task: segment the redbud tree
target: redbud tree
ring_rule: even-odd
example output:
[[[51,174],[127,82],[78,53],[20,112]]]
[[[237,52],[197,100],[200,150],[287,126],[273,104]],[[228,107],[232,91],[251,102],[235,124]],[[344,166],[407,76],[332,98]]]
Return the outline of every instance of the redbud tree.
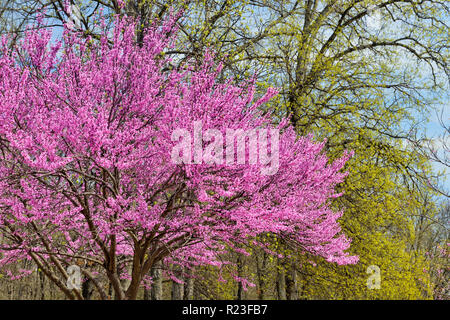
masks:
[[[142,41],[136,42],[135,24],[128,18],[117,18],[113,32],[104,32],[95,40],[66,29],[58,41],[47,28],[33,28],[12,49],[7,37],[2,39],[0,61],[0,265],[5,266],[24,259],[31,260],[69,299],[83,299],[81,290],[68,286],[68,268],[73,265],[81,266],[82,275],[93,282],[100,298],[108,299],[105,285],[110,285],[118,299],[136,299],[139,288],[149,283],[149,270],[157,263],[193,268],[200,265],[222,266],[228,262],[220,258],[225,253],[249,244],[266,246],[256,241],[260,234],[271,234],[283,239],[297,249],[324,257],[331,263],[345,264],[357,262],[357,258],[345,252],[351,242],[341,232],[338,220],[341,214],[330,207],[330,199],[340,196],[333,188],[346,177],[342,169],[350,153],[331,163],[322,150],[324,143],[313,143],[312,137],[298,137],[287,120],[275,125],[269,115],[261,113],[259,107],[276,93],[273,89],[257,99],[252,81],[239,85],[219,80],[220,67],[208,53],[202,63],[185,63],[182,68],[174,68],[164,52],[174,42],[174,19],[148,28]],[[270,129],[279,131],[277,172],[263,174],[259,163],[174,161],[172,154],[174,146],[173,132],[181,128],[190,132],[199,120],[205,129],[225,134],[228,129]],[[209,142],[201,139],[200,146],[206,150]],[[229,151],[216,149],[216,156]],[[32,271],[22,270],[25,275]]]

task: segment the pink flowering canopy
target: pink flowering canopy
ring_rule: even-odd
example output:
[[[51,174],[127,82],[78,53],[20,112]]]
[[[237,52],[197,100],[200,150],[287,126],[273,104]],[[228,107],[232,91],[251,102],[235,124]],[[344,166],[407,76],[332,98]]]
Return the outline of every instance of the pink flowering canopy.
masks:
[[[341,171],[350,153],[330,163],[323,151],[324,143],[314,143],[310,137],[298,137],[287,120],[273,126],[270,116],[259,113],[259,107],[277,93],[273,89],[257,100],[251,81],[240,86],[218,82],[219,68],[208,53],[202,65],[189,63],[182,68],[175,69],[163,52],[173,43],[174,19],[148,29],[142,43],[136,44],[134,22],[118,18],[112,33],[104,32],[100,39],[94,40],[66,30],[59,41],[53,41],[51,32],[45,29],[29,31],[13,50],[8,48],[8,39],[2,39],[0,58],[0,264],[5,265],[21,259],[32,259],[69,298],[81,298],[80,292],[66,288],[67,267],[82,260],[84,275],[95,280],[97,273],[104,274],[119,298],[134,299],[151,267],[158,261],[190,267],[198,265],[221,265],[220,255],[268,232],[286,240],[300,250],[321,256],[339,264],[356,263],[357,257],[346,254],[350,241],[342,234],[338,219],[343,212],[334,212],[329,205],[330,199],[340,196],[333,188],[346,177]],[[276,173],[262,174],[261,165],[252,163],[176,163],[171,154],[178,142],[173,140],[173,132],[181,128],[191,133],[200,120],[203,131],[213,128],[225,136],[228,129],[279,129],[279,155]],[[119,279],[129,277],[129,286],[124,288]],[[204,150],[209,144],[200,142]]]

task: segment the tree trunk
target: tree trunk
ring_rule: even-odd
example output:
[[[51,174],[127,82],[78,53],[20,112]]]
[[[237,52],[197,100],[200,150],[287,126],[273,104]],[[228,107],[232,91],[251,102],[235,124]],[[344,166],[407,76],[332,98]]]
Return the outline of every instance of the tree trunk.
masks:
[[[108,298],[110,301],[113,294],[113,288],[111,282],[109,282],[108,289]]]
[[[145,290],[144,293],[144,300],[162,300],[162,264],[160,260],[159,262],[155,263],[151,269],[151,272],[152,282],[150,290]]]
[[[93,288],[93,284],[91,279],[86,278],[84,282],[82,284],[82,295],[85,300],[90,300],[94,289]]]
[[[287,300],[296,300],[298,299],[297,288],[297,278],[295,269],[292,266],[288,271],[285,276],[286,288],[286,296]]]
[[[283,266],[279,264],[277,270],[276,288],[277,290],[277,299],[280,300],[286,300],[286,289],[285,274]]]
[[[174,300],[183,300],[184,287],[183,283],[179,283],[175,281],[172,281],[172,286],[171,299]],[[174,274],[176,278],[181,279],[182,271],[181,267],[178,267],[178,266],[174,268]]]
[[[258,299],[260,300],[264,300],[265,298],[265,293],[267,284],[266,277],[268,276],[267,273],[268,255],[266,252],[262,252],[262,257],[259,257],[259,255],[256,255],[256,260],[258,284]]]
[[[200,280],[196,279],[193,282],[193,299],[196,300],[201,300],[201,291],[199,281]]]
[[[39,281],[40,283],[40,300],[45,300],[45,276],[41,269],[40,271],[38,268]]]
[[[243,260],[242,255],[238,253],[237,265],[238,277],[243,278]],[[243,286],[241,282],[238,282],[238,288],[236,300],[244,300],[244,293]]]
[[[190,300],[193,298],[194,280],[192,277],[192,271],[190,268],[185,278],[184,292],[183,297],[184,300]]]

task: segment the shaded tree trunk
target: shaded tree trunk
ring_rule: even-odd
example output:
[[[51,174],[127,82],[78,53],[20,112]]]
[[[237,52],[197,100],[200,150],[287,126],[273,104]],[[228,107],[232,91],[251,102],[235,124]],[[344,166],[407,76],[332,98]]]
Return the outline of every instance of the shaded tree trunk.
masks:
[[[244,274],[243,269],[244,265],[243,264],[243,258],[241,254],[238,254],[237,265],[238,276],[241,278],[242,278]],[[243,286],[241,282],[238,282],[238,287],[236,300],[243,300],[244,298],[244,293]]]
[[[193,299],[196,300],[201,300],[201,291],[200,284],[198,279],[195,279],[193,282]]]
[[[39,282],[40,286],[40,300],[45,300],[45,276],[43,272],[42,271],[38,271]]]
[[[183,283],[179,283],[175,281],[172,281],[172,285],[171,298],[173,300],[183,300],[184,287]],[[174,275],[179,279],[183,278],[182,277],[182,271],[181,267],[178,267],[178,266],[174,268]]]
[[[278,300],[286,300],[286,288],[285,275],[284,268],[282,265],[278,264],[277,273],[276,283],[277,297]]]
[[[109,283],[108,288],[108,296],[110,300],[112,296],[113,287],[112,289],[112,285],[113,284]]]
[[[84,282],[82,284],[82,295],[85,300],[90,300],[94,289],[93,286],[92,280],[86,278]]]
[[[183,300],[189,300],[193,298],[194,284],[194,280],[192,277],[192,270],[190,269],[187,274],[185,278]]]
[[[257,275],[258,281],[258,299],[260,300],[264,300],[265,298],[265,292],[267,284],[267,279],[266,281],[267,274],[268,254],[264,251],[261,256],[257,255],[256,256]]]
[[[286,296],[287,300],[296,300],[298,299],[297,288],[297,277],[295,269],[292,267],[287,271],[285,276],[286,290]]]
[[[151,273],[152,281],[151,287],[148,291],[147,288],[144,292],[144,300],[162,300],[162,264],[160,260],[159,262],[155,263],[151,269]]]

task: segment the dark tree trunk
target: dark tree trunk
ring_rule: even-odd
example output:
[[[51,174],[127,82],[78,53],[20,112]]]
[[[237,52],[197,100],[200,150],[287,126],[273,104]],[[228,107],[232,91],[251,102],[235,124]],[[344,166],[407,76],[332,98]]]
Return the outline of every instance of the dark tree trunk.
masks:
[[[277,270],[276,288],[277,290],[277,299],[280,300],[286,300],[286,288],[285,275],[284,266],[279,264]]]
[[[287,300],[296,300],[298,299],[297,288],[297,278],[295,268],[294,270],[292,266],[288,271],[285,276],[286,288],[286,296]]]
[[[261,255],[257,255],[256,258],[258,285],[258,299],[260,300],[264,300],[265,298],[265,294],[267,283],[267,274],[268,254],[264,251]]]
[[[184,300],[189,300],[193,298],[194,280],[192,277],[192,273],[193,273],[191,269],[189,269],[185,278],[184,292],[183,297]]]
[[[40,270],[38,271],[40,286],[40,300],[45,300],[45,277],[44,273]]]
[[[82,295],[85,300],[90,300],[92,296],[93,290],[93,285],[92,280],[91,280],[87,278],[82,284]]]
[[[198,279],[195,279],[193,282],[193,299],[196,300],[201,300],[201,291],[200,284]]]
[[[244,274],[243,269],[244,265],[243,264],[243,259],[241,254],[238,254],[237,265],[238,276],[241,278],[243,278]],[[243,286],[241,282],[238,282],[238,287],[236,300],[244,300],[244,293]]]
[[[171,299],[174,300],[183,300],[184,286],[184,284],[183,283],[179,283],[175,281],[172,281],[172,286]],[[182,271],[181,267],[178,267],[178,266],[174,268],[174,274],[176,278],[181,279],[182,279]]]

